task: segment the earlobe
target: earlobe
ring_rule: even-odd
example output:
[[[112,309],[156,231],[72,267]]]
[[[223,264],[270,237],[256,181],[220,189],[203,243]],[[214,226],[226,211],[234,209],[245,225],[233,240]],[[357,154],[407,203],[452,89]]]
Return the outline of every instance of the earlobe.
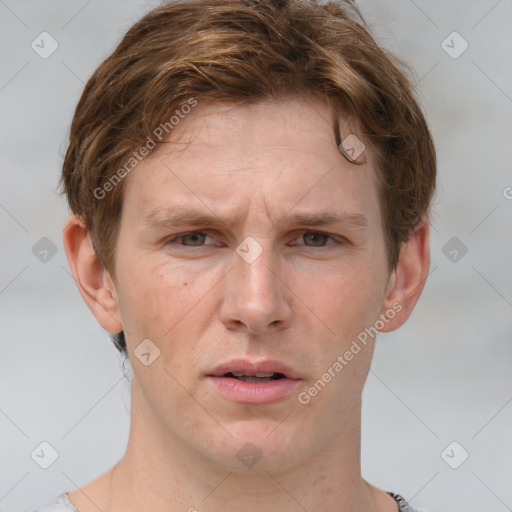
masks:
[[[118,332],[123,330],[115,288],[108,272],[102,265],[95,253],[88,235],[85,221],[77,216],[71,216],[66,223],[63,234],[63,241],[67,257],[75,282],[82,297],[102,327],[110,332]]]
[[[397,329],[404,323],[412,312],[423,290],[428,274],[430,263],[429,237],[430,229],[428,220],[423,219],[411,235],[408,241],[401,247],[399,262],[390,277],[380,316],[385,315],[388,320],[380,331],[387,332]]]

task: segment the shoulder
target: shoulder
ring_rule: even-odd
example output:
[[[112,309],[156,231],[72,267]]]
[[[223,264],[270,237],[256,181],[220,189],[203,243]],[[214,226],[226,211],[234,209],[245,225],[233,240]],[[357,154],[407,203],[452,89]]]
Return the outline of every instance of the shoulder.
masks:
[[[422,508],[414,508],[410,505],[407,502],[403,497],[398,494],[390,492],[388,492],[389,495],[393,497],[398,504],[399,508],[398,512],[430,512],[426,509]]]
[[[53,504],[44,506],[32,510],[29,512],[78,512],[76,508],[71,504],[67,496],[67,492],[60,492],[57,496]]]

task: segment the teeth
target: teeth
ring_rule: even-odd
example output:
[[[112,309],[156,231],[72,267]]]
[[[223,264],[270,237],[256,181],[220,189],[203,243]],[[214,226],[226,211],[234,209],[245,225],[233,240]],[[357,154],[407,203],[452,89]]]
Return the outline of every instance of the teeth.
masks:
[[[248,376],[244,376],[242,377],[235,377],[239,380],[244,382],[253,383],[269,382],[274,380],[274,378],[272,377],[260,377]]]
[[[245,374],[242,372],[230,372],[236,377],[256,377],[261,378],[272,377],[274,374],[274,372],[266,373],[256,373],[253,375],[249,375]]]

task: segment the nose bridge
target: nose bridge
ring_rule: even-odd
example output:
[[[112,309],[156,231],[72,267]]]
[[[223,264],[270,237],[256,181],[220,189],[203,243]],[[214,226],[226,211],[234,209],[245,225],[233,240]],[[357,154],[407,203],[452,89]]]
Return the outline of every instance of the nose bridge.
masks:
[[[268,239],[266,244],[261,238],[257,241],[253,236],[241,243],[237,249],[237,256],[235,259],[235,272],[243,284],[242,291],[247,290],[249,297],[255,296],[273,295],[275,291],[274,277],[276,261]]]
[[[228,274],[222,308],[222,319],[227,327],[242,326],[254,333],[261,333],[268,329],[278,326],[283,327],[289,324],[291,313],[288,295],[285,288],[277,277],[280,265],[271,245],[270,239],[249,237],[240,243],[233,257],[233,270]]]

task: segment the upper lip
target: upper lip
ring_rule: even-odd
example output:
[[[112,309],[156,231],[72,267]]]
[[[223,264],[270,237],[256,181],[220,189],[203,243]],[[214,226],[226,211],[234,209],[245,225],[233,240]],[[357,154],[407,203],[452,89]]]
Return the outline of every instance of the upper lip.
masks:
[[[211,376],[222,376],[228,373],[243,373],[246,375],[253,375],[257,373],[278,373],[283,374],[286,378],[296,379],[300,378],[299,374],[291,367],[279,361],[273,360],[266,360],[255,362],[243,359],[235,359],[218,366],[208,375]]]

